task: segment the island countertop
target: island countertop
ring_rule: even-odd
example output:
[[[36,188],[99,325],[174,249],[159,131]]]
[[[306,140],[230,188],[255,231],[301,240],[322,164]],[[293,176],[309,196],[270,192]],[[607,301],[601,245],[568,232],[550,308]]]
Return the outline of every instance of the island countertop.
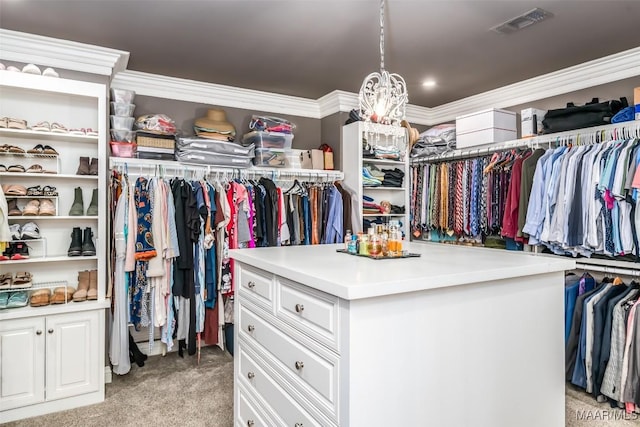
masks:
[[[404,249],[421,255],[421,257],[377,260],[335,252],[345,246],[339,244],[258,248],[229,250],[231,258],[347,300],[352,300],[507,279],[575,269],[575,261],[568,258],[558,258],[506,251],[490,250],[479,248],[427,243],[404,243]]]

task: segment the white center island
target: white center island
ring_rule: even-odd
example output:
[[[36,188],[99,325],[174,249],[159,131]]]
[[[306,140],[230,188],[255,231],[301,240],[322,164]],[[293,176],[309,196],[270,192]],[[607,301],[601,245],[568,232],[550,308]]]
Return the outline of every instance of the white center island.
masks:
[[[312,426],[391,427],[395,426],[556,427],[564,426],[564,271],[575,268],[574,260],[476,248],[417,243],[405,245],[405,249],[422,255],[418,258],[375,260],[335,252],[343,245],[328,245],[230,250],[235,262],[235,362],[234,405],[236,426]]]

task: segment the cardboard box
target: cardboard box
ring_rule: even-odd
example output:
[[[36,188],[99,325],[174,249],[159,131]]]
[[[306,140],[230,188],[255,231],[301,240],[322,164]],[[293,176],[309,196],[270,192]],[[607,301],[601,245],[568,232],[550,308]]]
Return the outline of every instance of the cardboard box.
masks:
[[[456,148],[463,148],[513,140],[517,138],[517,122],[516,113],[510,111],[498,109],[491,109],[456,117]]]
[[[529,108],[527,109],[521,110],[521,137],[528,137],[535,136],[541,133],[543,128],[542,121],[547,111],[533,108]]]
[[[636,87],[635,89],[634,87],[634,105],[640,105],[640,87]]]

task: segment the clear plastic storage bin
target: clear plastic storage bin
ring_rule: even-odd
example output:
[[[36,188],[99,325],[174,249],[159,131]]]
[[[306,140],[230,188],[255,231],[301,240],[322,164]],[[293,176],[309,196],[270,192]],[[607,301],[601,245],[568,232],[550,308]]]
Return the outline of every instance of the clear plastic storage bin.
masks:
[[[293,134],[289,134],[261,131],[253,131],[244,135],[242,139],[242,144],[247,145],[254,144],[257,149],[265,149],[269,148],[282,149],[291,149],[292,146]]]
[[[286,167],[287,163],[287,155],[290,150],[276,149],[267,149],[255,148],[255,156],[253,160],[255,166],[274,167]]]

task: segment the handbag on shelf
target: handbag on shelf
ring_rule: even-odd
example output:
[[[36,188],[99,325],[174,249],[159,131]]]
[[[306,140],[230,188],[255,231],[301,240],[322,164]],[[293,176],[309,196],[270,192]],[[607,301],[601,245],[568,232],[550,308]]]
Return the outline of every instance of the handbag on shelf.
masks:
[[[546,113],[542,122],[543,126],[543,133],[547,134],[595,126],[610,124],[613,116],[622,109],[628,106],[628,102],[625,96],[619,99],[600,103],[598,98],[593,98],[592,101],[582,106],[577,106],[572,103],[568,103],[566,108],[550,110]]]

